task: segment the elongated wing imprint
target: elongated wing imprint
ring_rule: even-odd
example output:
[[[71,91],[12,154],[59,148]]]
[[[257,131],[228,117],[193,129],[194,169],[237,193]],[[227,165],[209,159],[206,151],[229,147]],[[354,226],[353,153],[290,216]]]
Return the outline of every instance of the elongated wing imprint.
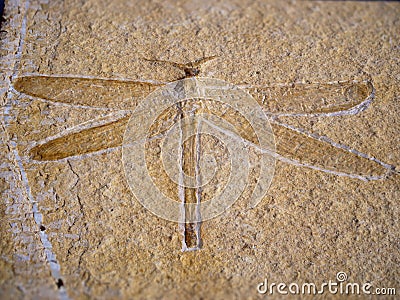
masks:
[[[120,146],[122,146],[123,136],[129,117],[129,115],[118,120],[97,126],[84,129],[80,131],[69,133],[50,140],[43,144],[37,145],[30,150],[30,154],[33,159],[39,161],[50,161],[99,151]]]
[[[137,104],[137,100],[145,97],[155,89],[159,85],[146,82],[116,80],[89,78],[37,76],[18,77],[14,83],[14,88],[20,92],[32,96],[55,102],[59,102],[68,104],[118,109],[134,109]]]
[[[349,114],[354,114],[367,108],[374,96],[374,89],[371,83],[367,81],[365,82],[348,81],[348,82],[329,83],[319,84],[321,83],[307,84],[300,83],[294,84],[275,84],[263,87],[246,87],[251,95],[262,105],[267,114],[273,115],[284,116],[321,115],[329,116]]]
[[[333,174],[356,178],[364,180],[374,180],[383,178],[389,173],[394,170],[394,167],[358,151],[332,141],[325,137],[307,133],[295,128],[291,128],[284,124],[272,122],[272,126],[275,134],[276,149],[279,160],[300,166],[303,166]]]

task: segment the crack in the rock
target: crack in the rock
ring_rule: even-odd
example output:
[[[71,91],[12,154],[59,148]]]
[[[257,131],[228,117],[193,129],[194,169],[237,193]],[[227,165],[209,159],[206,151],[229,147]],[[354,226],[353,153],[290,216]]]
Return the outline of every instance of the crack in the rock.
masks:
[[[71,162],[68,159],[67,161],[68,165],[73,174],[76,176],[76,180],[73,186],[70,188],[71,190],[75,188],[80,180],[80,177],[78,173],[76,172],[75,171],[72,166]]]

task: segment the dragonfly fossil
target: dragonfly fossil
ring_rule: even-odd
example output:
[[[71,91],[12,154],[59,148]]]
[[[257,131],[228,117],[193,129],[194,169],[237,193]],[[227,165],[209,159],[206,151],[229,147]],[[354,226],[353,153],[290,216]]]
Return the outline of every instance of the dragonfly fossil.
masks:
[[[356,114],[366,109],[374,99],[374,89],[371,81],[345,81],[332,83],[317,83],[273,84],[266,86],[245,85],[241,87],[256,99],[270,120],[276,139],[276,158],[284,162],[342,176],[346,176],[363,180],[376,180],[385,178],[389,175],[397,172],[394,167],[345,145],[336,143],[327,137],[317,135],[281,122],[279,117],[316,116],[330,117],[348,114]],[[75,106],[105,109],[113,111],[110,116],[94,120],[62,132],[56,136],[36,142],[30,150],[30,160],[38,162],[56,161],[84,155],[95,154],[103,150],[122,146],[124,132],[130,116],[140,101],[163,84],[158,82],[61,76],[29,75],[16,78],[13,88],[20,93],[47,101]],[[149,60],[155,63],[169,63],[182,71],[182,78],[197,76],[201,73],[201,64],[215,57],[209,57],[185,64],[181,64],[155,60]],[[198,225],[188,225],[185,239],[189,248],[198,248],[201,244]],[[193,162],[194,158],[190,154],[195,147],[193,143],[186,146],[189,154],[188,161]],[[182,111],[177,112],[182,118]]]

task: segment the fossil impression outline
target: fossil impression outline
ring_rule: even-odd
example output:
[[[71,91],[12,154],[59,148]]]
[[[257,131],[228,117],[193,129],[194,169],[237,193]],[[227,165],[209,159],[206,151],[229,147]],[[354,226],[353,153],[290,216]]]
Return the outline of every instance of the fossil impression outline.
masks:
[[[282,122],[278,117],[318,116],[329,117],[358,114],[368,108],[374,98],[375,91],[371,81],[348,81],[306,84],[302,83],[286,84],[274,84],[267,86],[237,85],[252,95],[258,102],[266,114],[272,126],[276,141],[275,159],[298,166],[306,167],[327,173],[359,179],[365,181],[383,179],[394,173],[398,173],[393,166],[347,146],[333,141],[327,137],[314,134]],[[110,115],[97,119],[88,121],[67,129],[56,135],[35,142],[29,150],[31,162],[42,163],[86,156],[121,147],[123,134],[127,123],[138,102],[146,98],[146,96],[165,83],[104,78],[90,78],[71,76],[52,76],[29,74],[29,75],[17,77],[12,86],[18,92],[34,98],[53,103],[109,111]],[[156,63],[169,63],[185,72],[185,75],[180,79],[199,75],[201,64],[215,57],[209,57],[186,64],[179,64],[166,61],[150,60]],[[188,246],[190,237],[183,238],[183,250],[196,250],[201,247],[200,228],[197,223],[193,228],[186,228],[186,231],[192,231],[194,245]]]

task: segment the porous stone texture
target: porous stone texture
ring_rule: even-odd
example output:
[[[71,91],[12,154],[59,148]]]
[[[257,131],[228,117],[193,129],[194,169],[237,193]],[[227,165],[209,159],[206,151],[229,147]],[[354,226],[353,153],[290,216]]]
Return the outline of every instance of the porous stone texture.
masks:
[[[0,299],[152,299],[254,299],[267,297],[257,292],[257,284],[264,281],[290,283],[314,282],[318,285],[335,279],[340,270],[348,275],[347,282],[370,283],[375,287],[395,287],[400,294],[400,225],[399,220],[400,178],[398,174],[400,162],[399,84],[400,80],[400,4],[392,2],[296,1],[82,1],[8,0],[1,35],[0,94],[2,115],[0,181]],[[190,75],[215,78],[243,87],[266,87],[276,84],[336,84],[340,82],[370,82],[375,90],[374,99],[368,108],[355,114],[313,115],[280,116],[274,121],[313,133],[299,139],[297,135],[289,140],[283,129],[276,131],[277,151],[293,156],[299,163],[277,159],[272,183],[265,197],[254,209],[245,206],[246,194],[220,216],[201,224],[202,248],[196,251],[182,252],[182,228],[176,223],[158,218],[141,205],[133,195],[125,178],[120,137],[123,131],[119,126],[103,127],[89,135],[85,129],[112,123],[127,117],[147,93],[162,85]],[[72,86],[69,79],[58,80],[17,81],[27,75],[78,78]],[[108,93],[122,98],[105,100],[102,93],[104,79],[117,80],[103,88]],[[376,173],[380,179],[359,176],[351,171]],[[165,193],[176,193],[166,178],[164,185]],[[213,181],[224,182],[227,177],[223,169]],[[56,140],[43,152],[35,146]],[[147,157],[149,166],[159,153],[154,151]],[[86,143],[91,142],[95,145],[90,153],[85,153]],[[347,146],[348,156],[339,151],[338,144]],[[211,151],[219,144],[209,137]],[[342,297],[326,292],[320,298]],[[61,141],[67,143],[68,151],[62,152]],[[319,136],[330,138],[316,145]],[[127,102],[122,102],[131,92],[134,97]],[[131,88],[124,85],[126,81],[136,82]],[[193,61],[213,57],[196,65]],[[319,166],[315,168],[305,166],[305,162]],[[173,121],[179,111],[168,118]],[[255,99],[264,106],[262,97]],[[79,133],[69,135],[72,129]]]

